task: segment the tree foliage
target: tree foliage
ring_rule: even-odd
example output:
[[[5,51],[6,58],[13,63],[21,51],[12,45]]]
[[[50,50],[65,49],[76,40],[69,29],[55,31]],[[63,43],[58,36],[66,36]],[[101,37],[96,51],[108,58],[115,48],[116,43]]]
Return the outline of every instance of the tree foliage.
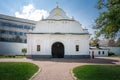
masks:
[[[120,0],[98,0],[97,7],[98,10],[99,8],[100,12],[98,17],[95,21],[95,25],[94,28],[97,29],[98,29],[96,35],[98,37],[102,35],[104,35],[105,38],[115,38],[117,33],[119,33],[120,31]]]
[[[119,37],[116,43],[116,46],[120,47],[120,39]]]
[[[99,42],[98,44],[99,40],[100,39],[96,39],[92,38],[90,40],[90,44],[89,42],[90,46],[99,48]]]
[[[108,43],[108,46],[115,47],[116,45],[116,43],[114,39],[110,39]]]
[[[27,53],[27,49],[25,48],[24,49],[23,47],[22,52],[24,55]]]

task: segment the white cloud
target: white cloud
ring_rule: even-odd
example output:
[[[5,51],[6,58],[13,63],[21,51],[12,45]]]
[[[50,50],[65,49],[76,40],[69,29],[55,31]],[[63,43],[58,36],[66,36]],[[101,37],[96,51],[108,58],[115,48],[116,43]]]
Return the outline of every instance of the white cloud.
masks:
[[[42,19],[42,17],[46,18],[49,14],[46,10],[40,9],[42,10],[36,9],[35,8],[32,4],[30,4],[26,6],[23,6],[22,12],[15,12],[15,16],[21,18],[33,20],[37,21]]]

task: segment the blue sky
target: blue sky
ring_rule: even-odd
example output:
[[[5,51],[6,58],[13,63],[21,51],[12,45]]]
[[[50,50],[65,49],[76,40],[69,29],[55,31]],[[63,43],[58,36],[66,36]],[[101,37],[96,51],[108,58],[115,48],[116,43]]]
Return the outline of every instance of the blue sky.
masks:
[[[28,16],[26,16],[27,12],[23,12],[27,9],[24,9],[26,5],[26,7],[27,7],[31,5],[31,10],[33,11],[30,11],[29,16],[32,15],[31,13],[37,14],[36,13],[42,12],[42,14],[47,15],[48,15],[48,14],[52,9],[56,7],[56,2],[58,2],[59,7],[63,9],[69,17],[72,17],[73,16],[75,20],[79,21],[82,25],[83,28],[85,28],[85,27],[89,29],[89,32],[93,34],[92,25],[93,27],[94,21],[98,15],[98,11],[95,7],[95,4],[96,6],[98,0],[0,0],[0,14],[9,15],[9,16],[13,16],[22,17],[20,16],[27,18]],[[35,16],[31,16],[32,19]],[[40,16],[39,14],[38,16]]]

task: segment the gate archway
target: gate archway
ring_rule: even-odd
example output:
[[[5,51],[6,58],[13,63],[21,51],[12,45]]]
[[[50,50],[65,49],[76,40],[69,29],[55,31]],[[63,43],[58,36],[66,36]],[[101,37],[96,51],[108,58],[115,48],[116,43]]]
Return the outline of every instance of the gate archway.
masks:
[[[57,42],[53,44],[52,47],[52,57],[55,58],[64,58],[64,46],[61,42]]]

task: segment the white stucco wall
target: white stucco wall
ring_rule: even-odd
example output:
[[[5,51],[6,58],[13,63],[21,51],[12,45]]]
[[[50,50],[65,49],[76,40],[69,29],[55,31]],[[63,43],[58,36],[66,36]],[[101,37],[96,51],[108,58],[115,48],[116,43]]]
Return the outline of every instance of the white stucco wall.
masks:
[[[0,55],[23,55],[21,51],[23,48],[27,48],[27,44],[23,43],[19,43],[7,42],[0,42]]]
[[[67,21],[63,20],[59,21],[50,20],[46,20],[44,21],[38,21],[36,25],[36,28],[31,32],[34,33],[88,33],[88,31],[83,29],[80,23],[76,21]]]
[[[92,52],[93,52],[95,57],[104,57],[108,56],[108,52],[109,50],[101,50],[95,49],[97,50],[90,50],[89,54],[91,55],[89,56],[92,56]],[[100,55],[99,53],[100,50]],[[103,52],[104,51],[104,55]]]
[[[64,47],[65,52],[64,50],[65,55],[89,55],[89,35],[80,35],[64,34],[27,34],[28,46],[28,53],[26,54],[31,55],[31,54],[34,55],[51,55],[52,49],[51,51],[51,46],[54,44],[52,43],[59,42],[63,43]],[[41,50],[39,53],[37,50],[37,45],[40,45],[41,46]],[[76,50],[75,46],[78,45],[79,45],[79,50],[77,53]]]

